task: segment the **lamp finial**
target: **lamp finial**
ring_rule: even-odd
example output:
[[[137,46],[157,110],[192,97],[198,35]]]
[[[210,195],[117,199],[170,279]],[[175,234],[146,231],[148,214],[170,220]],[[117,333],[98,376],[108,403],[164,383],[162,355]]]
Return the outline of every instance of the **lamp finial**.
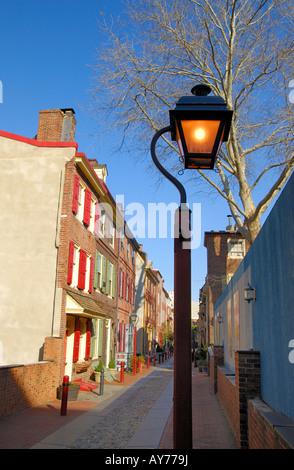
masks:
[[[196,96],[206,96],[211,92],[211,88],[207,85],[203,84],[198,84],[191,89],[191,93]]]

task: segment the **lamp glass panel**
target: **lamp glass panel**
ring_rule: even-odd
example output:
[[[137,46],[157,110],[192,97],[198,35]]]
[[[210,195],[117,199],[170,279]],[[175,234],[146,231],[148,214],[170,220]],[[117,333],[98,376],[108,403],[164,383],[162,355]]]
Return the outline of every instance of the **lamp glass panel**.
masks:
[[[184,152],[180,136],[178,128],[178,126],[176,126],[176,139],[180,152],[180,153],[182,157],[184,156]]]
[[[213,149],[220,125],[221,121],[219,120],[182,120],[181,123],[184,136],[188,152],[192,154],[212,154]]]

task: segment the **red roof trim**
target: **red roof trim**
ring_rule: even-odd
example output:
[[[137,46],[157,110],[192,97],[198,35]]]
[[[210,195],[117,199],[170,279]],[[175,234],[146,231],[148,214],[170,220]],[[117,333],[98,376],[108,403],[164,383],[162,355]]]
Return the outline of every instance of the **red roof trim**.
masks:
[[[4,131],[0,130],[0,136],[18,141],[32,145],[39,147],[73,147],[77,149],[78,149],[78,144],[75,142],[43,142],[25,137],[19,135]]]

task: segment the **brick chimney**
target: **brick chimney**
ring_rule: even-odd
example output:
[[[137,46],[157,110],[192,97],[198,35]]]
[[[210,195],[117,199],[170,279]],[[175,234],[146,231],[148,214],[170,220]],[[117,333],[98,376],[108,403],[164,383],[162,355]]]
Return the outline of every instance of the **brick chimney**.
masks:
[[[39,123],[38,127],[37,140],[44,142],[73,142],[75,137],[75,132],[76,120],[74,116],[75,112],[72,108],[63,109],[45,110],[39,112]]]

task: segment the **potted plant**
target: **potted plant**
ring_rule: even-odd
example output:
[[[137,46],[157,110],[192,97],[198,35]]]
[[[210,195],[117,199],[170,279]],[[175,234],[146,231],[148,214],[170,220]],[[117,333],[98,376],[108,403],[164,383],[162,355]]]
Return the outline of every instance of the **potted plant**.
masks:
[[[79,389],[80,391],[80,384],[77,382],[69,382],[68,391],[68,401],[76,401],[78,397]],[[58,399],[62,399],[63,387],[63,385],[60,385],[57,390],[57,397]]]
[[[95,382],[100,382],[101,372],[103,368],[103,362],[101,359],[96,367],[95,366],[94,372],[95,378]]]
[[[108,367],[109,370],[116,370],[116,366],[113,356],[109,362]]]

